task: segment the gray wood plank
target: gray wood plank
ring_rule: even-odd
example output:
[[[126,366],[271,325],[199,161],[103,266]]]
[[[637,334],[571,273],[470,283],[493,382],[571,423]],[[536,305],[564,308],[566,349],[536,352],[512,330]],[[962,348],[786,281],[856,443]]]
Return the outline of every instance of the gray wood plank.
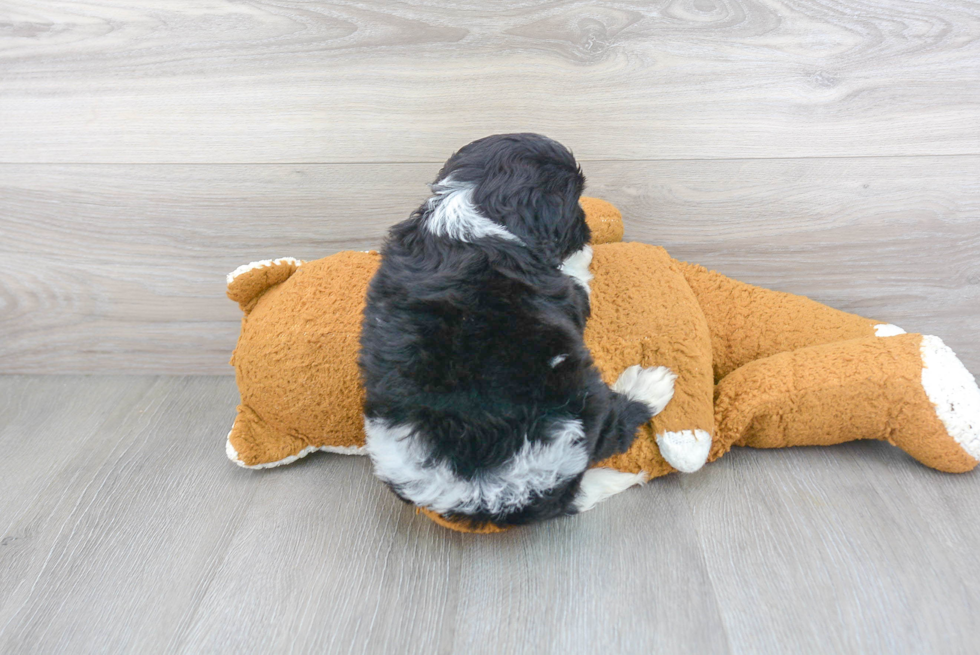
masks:
[[[132,404],[147,389],[148,383],[138,379],[130,386],[122,386],[116,381],[95,380],[89,385],[78,385],[75,379],[67,377],[49,381],[27,376],[0,376],[0,447],[5,455],[0,461],[0,478],[10,485],[0,497],[0,530],[16,516],[17,508],[29,504],[34,494],[39,493],[106,421],[106,414],[118,405]],[[31,468],[23,469],[23,463],[33,458],[39,459]],[[49,456],[40,457],[42,452]]]
[[[980,86],[975,83],[980,50],[980,7],[974,2],[955,0],[879,3],[758,0],[687,2],[532,2],[428,4],[363,1],[249,3],[174,1],[164,7],[96,0],[83,4],[51,0],[7,3],[0,62],[0,160],[8,162],[438,162],[470,139],[501,131],[541,131],[566,142],[585,159],[637,159],[942,154],[980,154]]]
[[[728,641],[706,567],[699,538],[678,477],[659,479],[623,494],[581,516],[531,527],[493,538],[466,537],[460,572],[459,608],[456,617],[453,652],[466,653],[729,653]]]
[[[5,455],[0,460],[0,479],[2,486],[0,497],[0,628],[5,621],[4,615],[13,600],[23,596],[31,585],[28,573],[43,561],[46,543],[58,528],[56,512],[70,506],[75,500],[69,489],[87,481],[84,468],[77,462],[92,457],[98,458],[99,432],[121,412],[128,411],[149,389],[151,381],[137,378],[124,385],[119,380],[90,379],[81,385],[77,378],[55,377],[42,379],[18,376],[0,376],[0,447]]]
[[[239,331],[240,312],[224,295],[224,274],[245,262],[284,256],[314,259],[340,250],[378,248],[385,230],[423,200],[438,164],[387,165],[207,166],[24,165],[0,167],[0,372],[232,373],[226,363]],[[975,373],[980,373],[980,345],[974,331],[980,312],[980,156],[666,162],[587,162],[588,192],[616,203],[626,216],[627,239],[664,245],[675,257],[696,262],[751,283],[810,296],[829,305],[943,337]]]
[[[77,395],[79,401],[67,400],[67,415],[85,419],[85,412],[73,407],[94,388],[106,392],[106,401],[92,403],[105,417],[104,423],[87,435],[77,435],[80,447],[42,493],[28,499],[8,528],[8,534],[24,537],[2,551],[0,571],[16,584],[4,587],[5,597],[0,614],[0,650],[7,652],[161,652],[180,638],[182,628],[190,621],[218,563],[225,555],[231,533],[236,531],[256,487],[241,479],[223,456],[222,435],[233,418],[236,393],[231,379],[181,378],[149,380],[142,378],[75,378],[73,394],[65,394],[63,377],[52,377],[35,384],[48,406],[66,402],[66,396]],[[47,457],[58,457],[59,441],[41,430],[28,436],[35,445],[33,453],[19,452],[12,463],[27,472],[42,473]],[[5,439],[9,428],[1,424]]]
[[[302,651],[349,652],[355,645],[365,652],[431,652],[440,643],[445,587],[454,580],[448,553],[459,537],[416,516],[376,481],[362,458],[321,457],[277,471],[253,472],[240,469],[226,460],[222,440],[233,418],[236,395],[231,378],[162,378],[150,385],[142,378],[117,377],[100,379],[101,387],[114,387],[117,395],[136,386],[142,387],[81,445],[60,479],[20,512],[5,536],[25,534],[18,558],[5,548],[0,568],[15,590],[0,608],[0,650],[22,652],[278,652],[292,645]],[[34,392],[50,407],[63,395],[64,376],[32,381]],[[28,472],[43,470],[45,443],[37,453],[18,452],[14,463]],[[80,394],[67,413],[76,414],[87,393],[87,378],[75,379]],[[4,440],[9,426],[0,422]]]
[[[425,185],[438,171],[438,165],[394,166],[136,166],[0,166],[0,335],[0,371],[190,373],[231,373],[227,362],[237,337],[241,312],[225,296],[225,275],[244,263],[283,256],[314,259],[345,249],[377,248],[388,226],[406,217],[429,193]]]
[[[665,486],[669,500],[636,494],[612,511],[493,537],[463,536],[439,528],[400,502],[370,475],[368,461],[358,457],[314,456],[284,469],[255,472],[241,470],[225,461],[220,442],[234,406],[233,382],[226,378],[110,378],[95,378],[104,393],[140,387],[139,392],[121,403],[66,467],[73,477],[52,484],[20,514],[11,531],[45,518],[30,540],[31,556],[0,559],[0,568],[19,587],[0,611],[0,649],[21,652],[375,652],[499,652],[497,645],[514,652],[579,652],[610,641],[625,648],[653,643],[668,650],[673,639],[706,646],[709,652],[727,652],[691,521],[676,481]],[[76,414],[92,378],[29,378],[32,396],[51,406],[65,396],[64,381],[74,384],[80,397],[65,414]],[[20,455],[16,463],[27,470],[37,467],[35,458]],[[648,577],[634,575],[648,561],[659,562]],[[650,522],[631,534],[639,514]],[[108,413],[111,392],[105,401],[92,403]],[[628,533],[610,545],[609,534]]]
[[[233,380],[219,377],[161,378],[132,377],[0,376],[0,444],[8,455],[0,465],[6,492],[0,498],[0,651],[17,653],[68,652],[586,653],[598,650],[725,653],[800,652],[971,653],[980,635],[974,619],[980,602],[980,476],[946,475],[926,469],[884,443],[763,451],[738,449],[694,475],[662,478],[611,500],[587,514],[494,536],[457,535],[418,517],[374,480],[366,459],[320,454],[285,468],[259,472],[241,470],[225,460],[222,445],[236,401]]]
[[[415,514],[372,476],[366,458],[323,454],[279,470],[237,472],[243,483],[257,487],[240,530],[228,546],[228,555],[219,566],[181,646],[181,653],[226,652],[423,653],[443,652],[443,625],[453,625],[456,607],[453,590],[457,582],[460,537]]]
[[[980,481],[976,474],[950,475],[926,469],[886,443],[859,443],[827,448],[803,448],[768,451],[739,449],[695,475],[682,478],[733,653],[869,653],[974,653],[980,636],[975,617],[980,597],[980,562],[976,553],[977,533],[975,518]]]

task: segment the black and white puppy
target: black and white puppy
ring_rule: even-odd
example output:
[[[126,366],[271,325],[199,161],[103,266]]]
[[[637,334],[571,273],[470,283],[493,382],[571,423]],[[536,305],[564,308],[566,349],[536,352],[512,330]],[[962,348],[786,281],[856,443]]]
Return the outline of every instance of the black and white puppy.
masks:
[[[409,219],[392,227],[382,251],[382,263],[370,285],[364,316],[359,363],[366,390],[365,416],[366,444],[378,476],[402,499],[453,519],[500,525],[520,524],[575,513],[624,488],[622,483],[598,476],[591,485],[581,482],[588,466],[630,447],[638,427],[662,410],[672,396],[674,376],[668,369],[630,367],[611,390],[602,380],[582,339],[589,306],[590,231],[578,201],[586,181],[571,152],[559,143],[534,133],[487,136],[464,147],[447,160],[432,188],[433,194]]]

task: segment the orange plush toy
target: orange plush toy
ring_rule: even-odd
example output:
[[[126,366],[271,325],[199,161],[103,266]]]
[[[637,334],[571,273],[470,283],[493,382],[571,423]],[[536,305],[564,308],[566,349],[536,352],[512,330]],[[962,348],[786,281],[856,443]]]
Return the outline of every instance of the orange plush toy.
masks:
[[[593,234],[591,316],[584,337],[608,385],[631,365],[667,366],[677,375],[673,400],[640,433],[629,451],[606,460],[587,472],[582,487],[592,489],[592,504],[631,486],[674,471],[692,472],[736,446],[771,448],[799,445],[827,445],[862,439],[887,440],[927,466],[947,472],[969,472],[980,458],[980,388],[953,352],[937,337],[905,333],[897,327],[832,309],[806,298],[747,285],[698,266],[673,260],[660,246],[622,242],[622,219],[615,207],[598,199],[581,199]],[[344,252],[306,263],[287,258],[245,265],[228,276],[228,294],[244,311],[240,338],[232,359],[242,400],[226,445],[228,457],[245,468],[266,468],[289,463],[316,450],[349,454],[363,454],[362,390],[356,361],[366,288],[380,261],[377,252]],[[467,529],[426,511],[431,518],[454,529]]]

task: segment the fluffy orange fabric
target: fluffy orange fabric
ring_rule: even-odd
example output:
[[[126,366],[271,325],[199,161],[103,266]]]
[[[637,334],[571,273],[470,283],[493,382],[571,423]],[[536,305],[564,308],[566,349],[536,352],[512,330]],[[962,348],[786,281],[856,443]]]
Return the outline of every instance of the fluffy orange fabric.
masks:
[[[823,445],[858,439],[882,439],[901,447],[925,465],[953,473],[972,469],[980,456],[980,390],[963,368],[957,404],[930,397],[923,385],[923,339],[921,335],[875,336],[879,322],[833,309],[806,298],[746,285],[699,266],[673,260],[663,248],[639,243],[619,243],[623,233],[621,216],[613,205],[597,199],[581,199],[593,231],[592,312],[584,337],[607,384],[630,365],[667,366],[677,374],[674,397],[663,412],[642,428],[631,450],[599,464],[616,470],[655,477],[675,471],[661,453],[657,437],[697,430],[711,437],[709,460],[718,459],[734,445],[771,448],[798,445]],[[344,252],[310,263],[281,260],[245,267],[229,278],[228,294],[244,311],[241,334],[232,359],[242,400],[227,445],[229,456],[244,467],[265,467],[288,463],[318,448],[354,452],[364,444],[361,389],[356,361],[360,324],[367,284],[380,262],[378,253]],[[425,515],[452,529],[471,530],[424,510]],[[937,404],[945,404],[945,422],[937,412]],[[496,532],[495,526],[484,526],[479,532]]]

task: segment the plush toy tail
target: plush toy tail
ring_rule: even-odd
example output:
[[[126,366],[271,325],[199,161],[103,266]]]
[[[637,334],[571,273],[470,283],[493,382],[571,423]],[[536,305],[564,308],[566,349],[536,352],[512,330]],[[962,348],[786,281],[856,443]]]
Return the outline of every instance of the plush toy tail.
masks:
[[[270,288],[285,281],[302,265],[302,261],[289,257],[272,260],[263,260],[244,265],[227,275],[227,295],[232,300],[238,302],[243,312],[248,314],[261,294]]]
[[[945,472],[964,472],[973,469],[980,459],[980,393],[975,380],[955,355],[938,337],[903,334],[895,336],[862,338],[783,353],[746,364],[720,381],[716,389],[716,436],[709,459],[717,459],[733,445],[768,448],[802,445],[828,445],[861,439],[880,439],[896,445],[921,463]]]

